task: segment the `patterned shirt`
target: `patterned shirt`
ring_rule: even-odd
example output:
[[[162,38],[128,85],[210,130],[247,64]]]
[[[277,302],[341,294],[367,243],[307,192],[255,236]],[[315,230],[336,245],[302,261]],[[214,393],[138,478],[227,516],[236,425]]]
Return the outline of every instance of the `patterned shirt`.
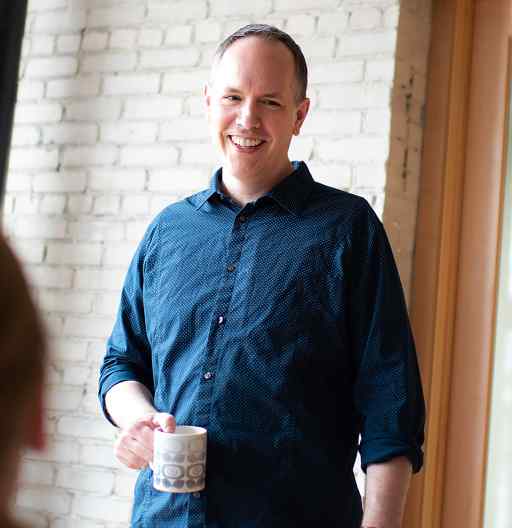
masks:
[[[151,389],[156,409],[174,414],[178,424],[202,426],[208,430],[206,489],[199,493],[166,493],[153,489],[151,468],[141,471],[135,488],[132,527],[220,528],[359,527],[362,515],[361,501],[352,469],[359,448],[363,468],[402,455],[409,457],[415,472],[421,468],[425,410],[415,350],[398,273],[383,226],[364,199],[315,182],[304,162],[293,162],[294,171],[265,195],[241,208],[221,192],[222,169],[215,172],[209,189],[167,207],[150,225],[132,260],[123,289],[117,318],[101,370],[99,397],[106,415],[104,396],[113,385],[126,380],[137,380]]]

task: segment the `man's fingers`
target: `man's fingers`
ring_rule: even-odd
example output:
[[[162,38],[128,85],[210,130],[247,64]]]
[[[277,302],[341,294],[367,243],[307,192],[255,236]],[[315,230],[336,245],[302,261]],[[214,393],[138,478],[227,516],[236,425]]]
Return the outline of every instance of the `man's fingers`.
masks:
[[[176,428],[176,422],[174,416],[167,413],[155,413],[153,417],[153,421],[157,427],[161,429],[166,432],[174,432]]]
[[[132,436],[127,432],[123,432],[115,443],[114,451],[117,458],[130,467],[135,468],[139,468],[148,464],[153,459],[153,454],[152,443],[148,446],[141,442],[140,439]]]

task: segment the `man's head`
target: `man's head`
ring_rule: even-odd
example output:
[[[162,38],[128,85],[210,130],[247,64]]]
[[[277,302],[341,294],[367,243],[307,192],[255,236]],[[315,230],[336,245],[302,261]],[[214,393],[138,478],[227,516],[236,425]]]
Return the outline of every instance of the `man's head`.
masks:
[[[293,135],[298,135],[309,108],[309,100],[305,97],[307,81],[307,67],[301,50],[289,35],[271,26],[259,25],[249,25],[235,32],[219,45],[214,61],[210,83],[205,89],[205,97],[212,136],[222,152],[224,159],[224,171],[241,180],[254,181],[271,175],[284,177],[290,172],[291,166],[288,156],[288,148]]]
[[[0,234],[0,406],[2,413],[0,424],[0,461],[3,469],[0,481],[0,507],[4,506],[12,487],[21,449],[25,447],[42,448],[44,444],[42,409],[42,393],[45,355],[46,346],[43,328],[32,300],[19,263]],[[0,515],[6,513],[0,510]]]

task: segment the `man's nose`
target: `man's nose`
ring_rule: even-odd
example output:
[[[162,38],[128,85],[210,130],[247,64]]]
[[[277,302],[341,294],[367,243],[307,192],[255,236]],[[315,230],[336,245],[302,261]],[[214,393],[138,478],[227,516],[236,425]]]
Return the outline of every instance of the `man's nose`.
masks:
[[[257,106],[254,102],[250,101],[245,101],[240,107],[236,122],[237,126],[240,128],[247,129],[258,128],[260,125],[260,119],[258,113]]]

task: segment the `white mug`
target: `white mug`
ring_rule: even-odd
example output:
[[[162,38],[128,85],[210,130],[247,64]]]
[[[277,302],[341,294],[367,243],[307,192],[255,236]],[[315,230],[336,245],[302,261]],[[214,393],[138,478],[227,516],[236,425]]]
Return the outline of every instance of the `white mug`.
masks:
[[[177,426],[175,432],[170,433],[155,429],[154,436],[153,481],[154,488],[160,491],[175,493],[189,493],[202,490],[205,486],[207,432],[204,428],[192,426]]]

